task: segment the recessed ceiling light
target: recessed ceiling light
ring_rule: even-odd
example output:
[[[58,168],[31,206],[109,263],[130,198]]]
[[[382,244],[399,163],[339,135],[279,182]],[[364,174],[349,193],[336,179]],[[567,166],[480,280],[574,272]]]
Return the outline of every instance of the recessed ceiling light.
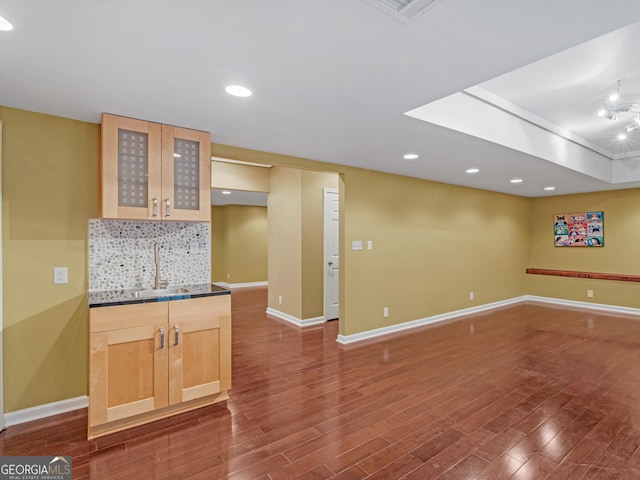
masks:
[[[617,137],[619,140],[623,140],[627,138],[627,137],[626,133],[622,132],[620,132]]]
[[[0,31],[10,31],[14,28],[11,22],[10,22],[6,19],[5,18],[0,16]]]
[[[413,160],[419,158],[419,155],[414,153],[408,153],[402,156],[406,160]]]
[[[601,108],[597,110],[597,116],[602,117],[604,117],[607,112],[606,111],[604,108]]]
[[[519,178],[513,178],[515,179],[511,179],[510,182],[515,184],[518,183],[522,183],[523,181],[523,179]]]
[[[470,168],[466,170],[466,173],[470,174],[474,174],[479,172],[479,169],[477,168]]]
[[[231,191],[224,190],[220,192],[224,195],[230,195],[231,193]]]
[[[551,191],[555,190],[556,187],[554,186],[548,186],[544,187],[544,190],[547,191]]]
[[[248,97],[252,95],[252,91],[245,87],[237,85],[230,85],[226,87],[225,86],[225,91],[231,95],[239,97]]]

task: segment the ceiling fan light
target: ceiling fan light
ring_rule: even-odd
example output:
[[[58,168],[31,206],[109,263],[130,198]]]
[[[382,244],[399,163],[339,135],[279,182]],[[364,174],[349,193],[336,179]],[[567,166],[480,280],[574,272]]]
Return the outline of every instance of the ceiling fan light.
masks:
[[[621,82],[619,79],[616,84],[616,88],[611,93],[608,98],[609,102],[614,102],[618,100],[619,98],[619,94],[621,86]]]

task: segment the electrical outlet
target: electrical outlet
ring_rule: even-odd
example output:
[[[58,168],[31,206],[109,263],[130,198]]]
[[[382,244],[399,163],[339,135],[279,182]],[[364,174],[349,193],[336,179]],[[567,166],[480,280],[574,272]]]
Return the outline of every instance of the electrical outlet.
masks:
[[[385,317],[385,318],[389,316],[389,309],[388,307],[384,307],[383,310],[383,317]]]
[[[68,284],[68,268],[66,267],[54,267],[53,283],[56,284]]]
[[[282,296],[280,296],[282,295],[278,296],[278,304],[282,304]]]
[[[587,290],[587,296],[588,298],[592,298],[594,297],[594,293],[593,290]]]
[[[474,292],[470,292],[469,297],[470,300],[474,300]]]

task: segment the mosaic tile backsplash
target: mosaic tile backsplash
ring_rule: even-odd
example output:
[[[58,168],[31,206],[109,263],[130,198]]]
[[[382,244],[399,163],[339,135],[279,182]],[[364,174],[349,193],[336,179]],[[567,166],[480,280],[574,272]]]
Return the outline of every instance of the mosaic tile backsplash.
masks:
[[[155,274],[154,253],[154,242],[158,242],[160,254],[160,268],[161,278],[168,281],[170,286],[192,285],[210,282],[210,225],[206,223],[164,222],[152,222],[90,219],[89,224],[89,291],[99,291],[140,288],[151,288],[154,283]]]

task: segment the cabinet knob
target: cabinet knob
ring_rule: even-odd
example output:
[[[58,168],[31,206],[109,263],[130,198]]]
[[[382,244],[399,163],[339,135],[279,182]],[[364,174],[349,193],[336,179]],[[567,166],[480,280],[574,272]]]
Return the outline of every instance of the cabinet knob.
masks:
[[[152,216],[155,217],[159,216],[158,215],[158,200],[157,198],[153,198],[153,203],[152,201],[153,207]]]
[[[179,343],[179,329],[178,325],[175,325],[174,328],[175,334],[175,338],[174,345],[176,345],[176,347]]]
[[[165,338],[165,329],[161,327],[159,330],[160,332],[160,347],[161,349],[164,348]]]
[[[170,216],[171,212],[170,204],[170,200],[171,199],[167,198],[165,200],[165,216],[168,217]]]

